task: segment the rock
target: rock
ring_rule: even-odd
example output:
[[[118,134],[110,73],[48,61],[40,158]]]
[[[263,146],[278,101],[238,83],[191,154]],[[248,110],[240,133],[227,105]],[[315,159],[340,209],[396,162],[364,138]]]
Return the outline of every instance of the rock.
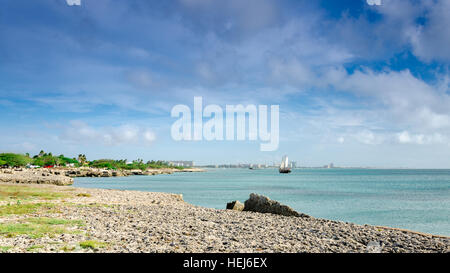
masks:
[[[55,175],[44,172],[40,173],[31,171],[22,171],[21,173],[5,174],[6,173],[0,174],[0,182],[12,183],[35,184],[47,184],[62,185],[60,186],[67,185],[73,185],[73,179],[69,177],[62,175]]]
[[[243,211],[250,211],[264,213],[269,213],[282,215],[287,216],[305,217],[309,217],[308,215],[297,212],[288,206],[279,203],[278,201],[272,200],[265,196],[256,194],[251,192],[249,199],[245,201],[244,207]]]
[[[185,201],[183,199],[183,195],[181,194],[174,194],[171,196],[174,196],[177,201]]]
[[[227,202],[226,209],[233,210],[241,211],[244,210],[244,204],[243,204],[240,202],[236,200],[228,203]]]

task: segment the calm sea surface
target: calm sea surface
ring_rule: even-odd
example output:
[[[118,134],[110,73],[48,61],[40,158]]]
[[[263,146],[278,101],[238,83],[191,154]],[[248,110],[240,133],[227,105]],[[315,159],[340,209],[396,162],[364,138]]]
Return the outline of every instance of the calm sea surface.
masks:
[[[103,178],[76,178],[73,186],[80,187],[182,193],[185,201],[195,205],[213,208],[224,209],[227,202],[234,200],[245,201],[252,192],[263,194],[290,206],[299,211],[315,217],[365,224],[379,225],[409,229],[423,232],[450,236],[450,170],[408,170],[364,169],[296,169],[290,174],[279,174],[277,169],[250,170],[246,169],[209,169],[203,173],[177,173],[170,175],[138,176]]]

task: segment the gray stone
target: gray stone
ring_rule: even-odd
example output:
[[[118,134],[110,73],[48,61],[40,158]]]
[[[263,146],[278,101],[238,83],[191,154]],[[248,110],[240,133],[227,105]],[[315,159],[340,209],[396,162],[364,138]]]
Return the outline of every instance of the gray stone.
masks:
[[[241,211],[244,210],[244,204],[243,204],[240,202],[236,200],[228,203],[227,202],[226,209],[233,210]]]
[[[287,216],[306,217],[310,217],[305,214],[299,213],[293,209],[274,200],[272,200],[265,196],[256,194],[251,192],[249,199],[245,201],[244,207],[243,211],[250,211],[264,213],[269,213]]]
[[[73,179],[62,175],[55,175],[47,173],[34,173],[30,171],[22,171],[24,172],[11,174],[0,173],[0,182],[11,183],[34,184],[51,184],[63,186],[64,185],[69,185],[73,184]]]

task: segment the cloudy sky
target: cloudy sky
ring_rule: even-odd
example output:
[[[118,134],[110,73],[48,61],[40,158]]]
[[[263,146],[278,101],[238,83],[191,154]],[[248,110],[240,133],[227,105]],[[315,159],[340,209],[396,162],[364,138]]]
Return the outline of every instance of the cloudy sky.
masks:
[[[0,151],[39,153],[41,149],[71,156],[83,153],[90,159],[104,158],[193,160],[199,164],[251,162],[270,163],[286,153],[301,166],[316,166],[332,162],[341,166],[450,168],[450,98],[449,94],[450,32],[450,0],[349,0],[335,1],[233,0],[223,1],[201,0],[148,1],[132,0],[3,0],[0,9]],[[249,104],[280,105],[280,145],[276,152],[261,152],[256,141],[226,142],[175,142],[170,135],[170,128],[175,119],[170,116],[171,107],[180,103],[192,106],[194,96],[202,96],[205,104]]]

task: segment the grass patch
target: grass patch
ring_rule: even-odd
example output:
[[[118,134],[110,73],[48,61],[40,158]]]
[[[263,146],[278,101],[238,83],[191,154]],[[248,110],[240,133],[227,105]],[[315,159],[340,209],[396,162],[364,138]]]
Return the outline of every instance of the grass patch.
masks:
[[[22,204],[18,202],[15,204],[10,205],[12,204],[1,205],[0,208],[0,216],[11,215],[15,215],[28,214],[35,213],[39,211],[52,212],[57,212],[55,204],[47,203],[32,203]]]
[[[26,219],[27,222],[42,225],[56,225],[75,226],[80,226],[84,225],[84,224],[82,220],[69,220],[57,218],[39,217],[35,218],[30,218]]]
[[[103,248],[107,246],[107,243],[93,240],[86,240],[88,241],[83,241],[79,243],[80,247],[85,249],[88,248],[94,249]]]
[[[0,185],[0,201],[21,200],[27,201],[30,200],[53,200],[62,198],[71,197],[72,195],[66,193],[56,192],[52,191],[51,189],[34,187],[29,186],[13,185]]]
[[[85,207],[102,208],[102,207],[107,208],[113,208],[116,206],[113,204],[106,204],[98,203],[82,204],[77,204],[73,203],[72,205],[76,205],[74,206],[81,208]]]
[[[2,253],[6,252],[13,247],[9,246],[0,246],[0,253]]]
[[[32,238],[38,238],[42,237],[46,235],[52,237],[59,234],[70,233],[77,233],[77,231],[69,230],[66,228],[73,226],[79,227],[84,223],[80,220],[70,220],[50,218],[43,217],[41,218],[30,218],[21,220],[21,222],[7,223],[0,223],[0,234],[6,237],[14,237],[20,235],[27,235]]]
[[[56,234],[61,234],[65,232],[65,229],[61,228],[56,228],[48,226],[32,224],[28,223],[2,223],[0,226],[0,234],[1,234],[9,238],[14,237],[18,235],[27,235],[34,239],[42,237],[46,235],[52,236]]]
[[[93,196],[90,194],[84,193],[80,193],[75,196],[82,197],[89,197]]]
[[[61,250],[65,252],[70,252],[75,250],[77,248],[74,246],[68,246],[66,245],[62,247]]]
[[[45,247],[41,245],[34,245],[32,246],[27,248],[26,251],[30,252],[35,250],[38,249]]]

